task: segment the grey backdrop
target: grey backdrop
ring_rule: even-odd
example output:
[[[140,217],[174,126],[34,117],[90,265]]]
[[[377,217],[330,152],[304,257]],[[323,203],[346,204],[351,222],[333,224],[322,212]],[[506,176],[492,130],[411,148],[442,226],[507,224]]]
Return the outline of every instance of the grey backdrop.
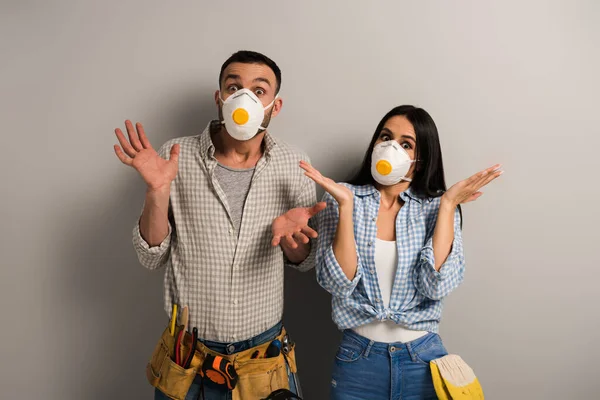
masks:
[[[597,399],[600,387],[597,375],[599,314],[596,303],[599,276],[597,182],[598,121],[600,3],[594,0],[567,1],[355,2],[342,1],[266,2],[74,1],[9,1],[0,1],[0,120],[2,128],[1,264],[0,291],[3,313],[0,346],[0,399],[150,399],[152,391],[146,382],[143,369],[166,319],[162,306],[162,272],[148,272],[138,264],[130,242],[130,232],[143,200],[144,186],[134,171],[122,166],[113,153],[114,130],[127,118],[142,122],[156,148],[171,137],[198,134],[216,113],[212,99],[220,64],[237,49],[260,50],[278,62],[283,71],[283,109],[270,128],[276,137],[303,148],[322,172],[342,181],[357,166],[378,121],[393,106],[411,102],[431,112],[440,130],[448,183],[452,183],[496,162],[503,162],[507,173],[476,202],[465,207],[464,237],[468,265],[465,283],[447,301],[441,333],[449,350],[462,356],[475,369],[489,399]],[[329,295],[315,283],[314,273],[286,272],[286,324],[297,340],[302,381],[307,400],[327,399],[331,365],[339,335],[331,321]]]

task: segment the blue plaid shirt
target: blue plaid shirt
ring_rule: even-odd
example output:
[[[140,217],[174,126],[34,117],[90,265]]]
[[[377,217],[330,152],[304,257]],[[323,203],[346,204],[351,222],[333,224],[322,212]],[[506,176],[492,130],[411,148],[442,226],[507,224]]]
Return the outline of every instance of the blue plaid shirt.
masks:
[[[332,246],[339,219],[339,207],[334,198],[326,192],[323,199],[328,207],[317,215],[319,231],[316,265],[317,280],[322,287],[332,294],[332,318],[340,330],[353,328],[375,321],[391,320],[409,329],[437,332],[442,310],[442,299],[462,282],[464,274],[464,258],[459,211],[455,211],[454,228],[454,239],[451,252],[440,270],[436,272],[432,243],[432,239],[440,204],[440,198],[421,199],[412,194],[410,188],[399,195],[405,203],[396,217],[396,239],[398,255],[398,263],[389,308],[385,308],[378,283],[375,265],[376,224],[381,195],[373,185],[357,186],[343,183],[354,192],[354,207],[353,216],[358,265],[354,280],[348,280],[335,257]]]

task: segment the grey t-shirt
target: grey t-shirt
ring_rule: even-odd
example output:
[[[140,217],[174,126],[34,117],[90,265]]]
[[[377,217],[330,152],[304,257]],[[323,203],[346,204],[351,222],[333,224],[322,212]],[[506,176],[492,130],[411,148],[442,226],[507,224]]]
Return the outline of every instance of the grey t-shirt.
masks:
[[[227,201],[231,214],[232,219],[237,232],[239,232],[244,204],[248,193],[255,168],[245,169],[235,169],[218,163],[214,171],[216,177],[226,196]]]

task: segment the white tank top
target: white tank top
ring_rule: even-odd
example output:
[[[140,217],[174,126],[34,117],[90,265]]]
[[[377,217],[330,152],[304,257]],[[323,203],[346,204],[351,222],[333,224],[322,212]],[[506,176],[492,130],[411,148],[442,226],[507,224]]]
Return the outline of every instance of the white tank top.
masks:
[[[377,238],[375,249],[375,266],[383,303],[386,310],[389,306],[393,285],[397,268],[398,254],[395,241],[387,241]],[[353,329],[358,334],[374,341],[387,343],[408,342],[415,340],[427,334],[427,331],[414,331],[401,326],[390,320],[383,321],[374,321],[368,324],[357,327]]]

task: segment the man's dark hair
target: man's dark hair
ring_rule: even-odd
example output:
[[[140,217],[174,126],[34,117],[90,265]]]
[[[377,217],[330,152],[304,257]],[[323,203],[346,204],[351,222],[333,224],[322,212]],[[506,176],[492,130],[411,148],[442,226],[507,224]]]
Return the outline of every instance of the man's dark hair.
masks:
[[[219,77],[219,87],[221,84],[224,71],[229,65],[233,63],[258,64],[266,65],[274,72],[277,82],[276,89],[276,93],[279,92],[281,85],[281,70],[273,60],[262,54],[257,52],[244,50],[240,50],[229,57],[222,65]]]

